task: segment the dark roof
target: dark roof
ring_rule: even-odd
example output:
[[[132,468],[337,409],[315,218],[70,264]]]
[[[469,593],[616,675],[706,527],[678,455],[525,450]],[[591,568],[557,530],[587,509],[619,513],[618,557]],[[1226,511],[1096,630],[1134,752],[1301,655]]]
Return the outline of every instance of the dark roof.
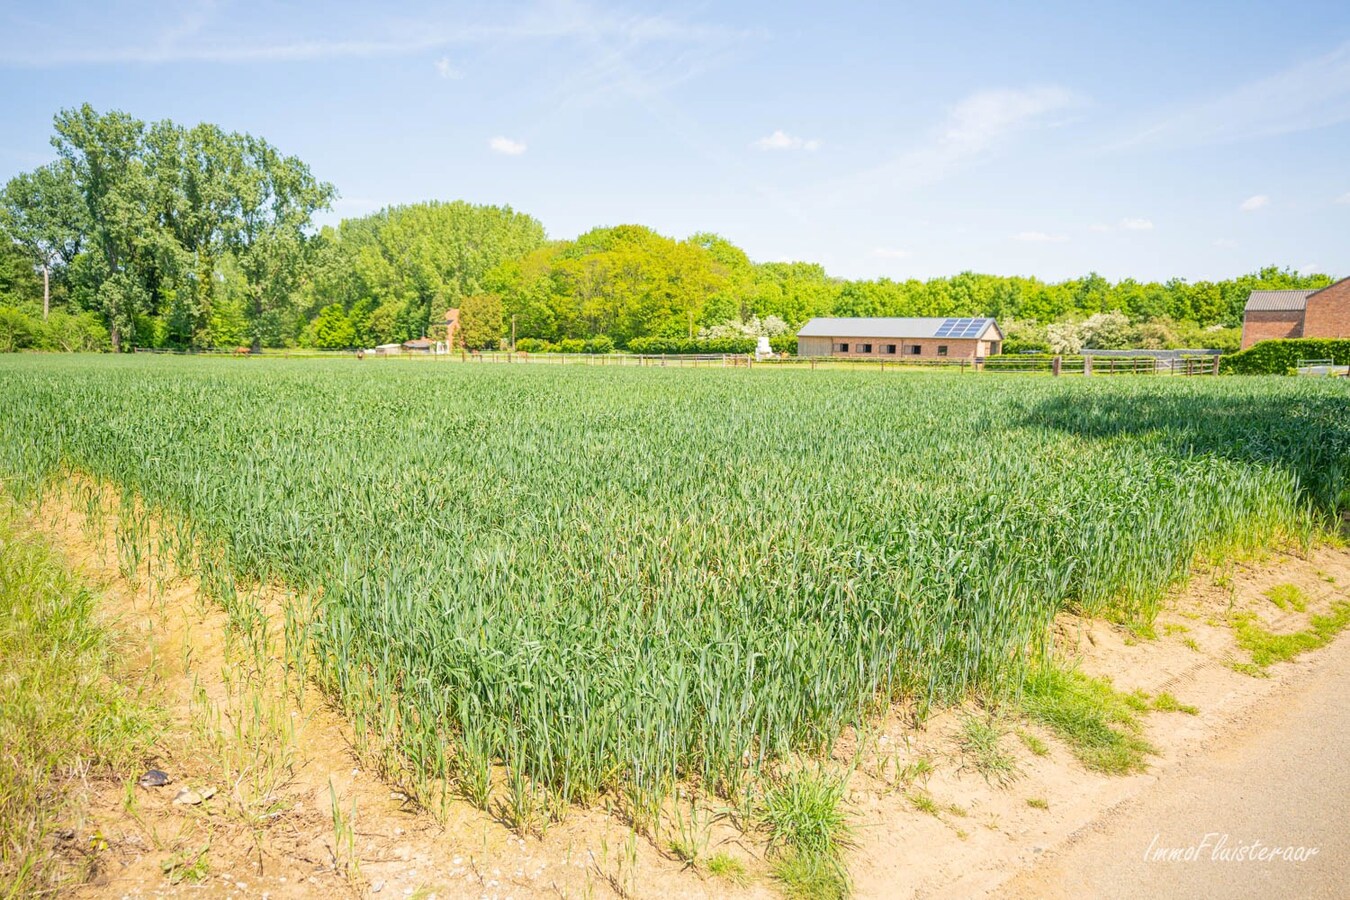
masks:
[[[412,348],[424,348],[432,346],[434,342],[432,340],[425,338],[415,339],[404,342],[402,346]]]
[[[1254,290],[1249,295],[1244,311],[1301,311],[1305,309],[1306,301],[1309,296],[1317,292],[1314,290]]]
[[[983,338],[990,327],[998,329],[993,319],[976,317],[966,318],[949,317],[933,318],[876,318],[815,318],[807,322],[796,334],[800,337],[899,338],[930,338],[973,339]]]

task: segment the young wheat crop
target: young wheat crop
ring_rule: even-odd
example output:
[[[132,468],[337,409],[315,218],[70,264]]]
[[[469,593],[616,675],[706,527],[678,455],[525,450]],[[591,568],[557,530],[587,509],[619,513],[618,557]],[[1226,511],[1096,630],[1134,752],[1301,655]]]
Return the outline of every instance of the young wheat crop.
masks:
[[[308,673],[346,709],[357,734],[398,765],[425,802],[449,784],[479,803],[587,803],[612,790],[638,815],[652,814],[680,779],[733,795],[761,762],[795,749],[819,750],[887,698],[948,701],[976,687],[1015,692],[1055,613],[1068,607],[1145,622],[1164,588],[1186,573],[1196,556],[1311,536],[1346,499],[1348,436],[1344,388],[1305,381],[1265,379],[1081,379],[820,372],[366,365],[350,362],[28,357],[0,362],[0,472],[20,498],[76,471],[117,485],[174,525],[175,542],[200,544],[210,581],[274,579],[316,600],[314,613],[286,627],[289,656],[308,656]]]

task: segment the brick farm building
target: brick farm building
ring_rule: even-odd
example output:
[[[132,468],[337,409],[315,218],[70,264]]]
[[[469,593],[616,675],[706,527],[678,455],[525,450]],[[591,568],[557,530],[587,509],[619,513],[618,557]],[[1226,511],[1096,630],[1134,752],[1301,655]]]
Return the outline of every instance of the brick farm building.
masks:
[[[1245,349],[1263,340],[1294,338],[1350,338],[1350,277],[1318,290],[1290,290],[1252,291],[1245,306],[1241,348]]]
[[[951,358],[956,359],[980,358],[1000,353],[1004,336],[993,319],[985,318],[813,318],[798,331],[798,355],[802,357],[825,357],[890,360]]]

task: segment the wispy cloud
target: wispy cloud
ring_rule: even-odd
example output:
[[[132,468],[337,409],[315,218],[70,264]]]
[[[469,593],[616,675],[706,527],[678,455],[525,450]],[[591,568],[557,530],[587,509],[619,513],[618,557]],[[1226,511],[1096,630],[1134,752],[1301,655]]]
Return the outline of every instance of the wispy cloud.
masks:
[[[267,33],[266,26],[239,17],[227,22],[215,15],[214,2],[199,3],[166,24],[155,25],[145,21],[128,22],[128,34],[111,40],[106,32],[66,27],[51,30],[50,40],[0,40],[0,66],[35,68],[132,63],[150,65],[187,62],[230,63],[293,62],[340,58],[399,57],[461,45],[560,40],[615,40],[640,45],[659,43],[694,45],[745,36],[747,32],[657,15],[634,17],[576,2],[541,0],[509,18],[496,21],[446,21],[445,17],[357,23],[347,35],[327,36]]]
[[[1114,226],[1102,223],[1093,224],[1088,226],[1089,231],[1097,233],[1109,233],[1119,229],[1123,231],[1148,231],[1154,229],[1154,223],[1149,219],[1141,217],[1125,217]]]
[[[879,258],[896,260],[909,258],[911,254],[909,250],[898,248],[879,247],[872,250],[872,255]]]
[[[1030,243],[1063,243],[1069,240],[1068,234],[1055,234],[1038,231],[1022,231],[1013,236],[1014,240]]]
[[[1199,101],[1172,111],[1163,119],[1148,126],[1117,146],[1147,145],[1178,146],[1233,142],[1315,129],[1350,121],[1350,42],[1345,42],[1328,53],[1296,63],[1278,72],[1242,85],[1226,93]]]
[[[1036,86],[1024,88],[1003,88],[980,91],[967,96],[951,107],[943,121],[930,131],[922,143],[888,162],[827,185],[826,190],[833,199],[843,199],[863,191],[874,191],[879,187],[914,188],[940,180],[965,167],[977,164],[994,156],[1023,133],[1033,128],[1047,125],[1052,117],[1084,102],[1074,93],[1059,86]]]
[[[782,130],[775,130],[772,134],[754,141],[752,145],[761,150],[797,150],[814,151],[822,147],[822,141],[818,139],[804,139],[800,137],[791,135]]]
[[[1269,195],[1260,194],[1249,197],[1240,204],[1239,209],[1245,212],[1253,212],[1264,208],[1269,205],[1270,199]]]
[[[448,56],[443,56],[434,63],[435,70],[441,79],[452,80],[463,78],[463,72],[453,66]]]
[[[1315,262],[1307,262],[1297,267],[1297,270],[1300,274],[1307,275],[1319,273],[1320,269],[1320,265]]]
[[[510,156],[519,156],[526,152],[527,146],[524,142],[518,141],[502,136],[497,136],[490,139],[488,143],[490,149],[497,153]]]

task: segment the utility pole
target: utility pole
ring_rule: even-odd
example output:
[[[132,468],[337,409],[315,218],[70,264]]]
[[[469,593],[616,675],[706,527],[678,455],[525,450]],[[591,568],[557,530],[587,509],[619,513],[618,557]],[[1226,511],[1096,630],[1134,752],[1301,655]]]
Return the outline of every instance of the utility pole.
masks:
[[[512,337],[511,338],[511,351],[514,355],[516,348],[516,316],[514,313],[511,318]]]

